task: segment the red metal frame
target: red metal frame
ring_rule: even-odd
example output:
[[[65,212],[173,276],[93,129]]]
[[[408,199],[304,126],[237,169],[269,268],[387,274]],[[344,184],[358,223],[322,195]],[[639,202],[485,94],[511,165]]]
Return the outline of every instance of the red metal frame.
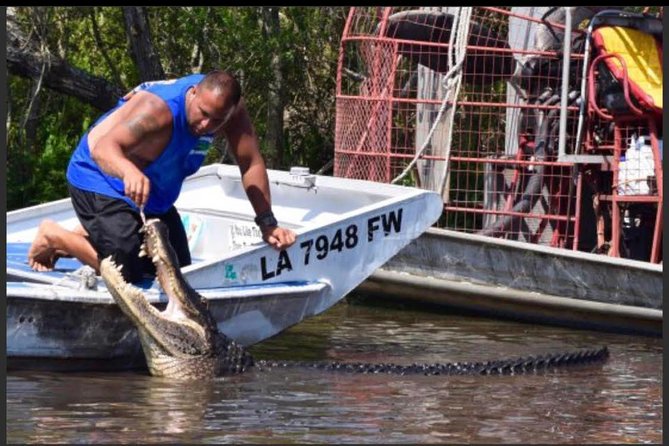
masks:
[[[620,255],[621,209],[630,203],[646,203],[657,208],[653,232],[652,262],[661,262],[662,217],[661,206],[663,200],[662,171],[658,147],[657,117],[638,108],[631,102],[625,61],[617,54],[595,55],[586,72],[588,89],[584,138],[579,149],[584,154],[601,154],[613,159],[611,164],[584,164],[558,160],[555,138],[550,129],[560,109],[559,101],[538,102],[539,92],[527,100],[510,99],[510,74],[503,71],[509,58],[556,63],[562,55],[561,50],[510,48],[508,36],[513,26],[543,25],[541,18],[526,16],[501,7],[475,7],[472,16],[472,25],[490,31],[483,38],[497,46],[480,46],[474,40],[468,42],[464,78],[455,106],[449,162],[449,182],[445,191],[443,227],[463,232],[486,233],[484,222],[501,225],[493,233],[498,236],[551,246],[577,250],[588,232],[597,233],[599,249],[609,238],[612,255]],[[343,33],[337,75],[337,111],[335,145],[335,175],[385,182],[394,180],[415,157],[425,142],[428,125],[443,101],[434,86],[440,82],[439,74],[416,62],[442,57],[448,49],[448,39],[429,41],[388,36],[388,30],[399,25],[432,26],[432,22],[419,22],[421,14],[405,15],[395,13],[417,8],[355,7],[350,10]],[[651,196],[622,196],[617,193],[620,160],[628,134],[636,129],[650,136],[658,190]],[[596,103],[597,65],[611,58],[619,59],[623,68],[623,92],[632,112],[630,116],[614,116]],[[443,138],[436,130],[411,177],[402,183],[423,186],[429,163],[446,160],[435,149]],[[597,177],[595,195],[597,219],[583,222],[584,190],[584,174]],[[526,88],[558,88],[563,70],[541,71],[541,64]],[[574,147],[580,108],[571,103],[566,109],[567,119],[566,147]],[[518,135],[505,138],[506,124],[512,117],[518,121]],[[574,48],[568,61],[575,66],[584,62],[584,53]],[[610,206],[610,233],[604,233],[604,206]],[[598,136],[598,129],[613,123],[613,136]],[[547,122],[549,126],[548,136],[541,142],[540,125]],[[528,187],[533,176],[542,181],[539,189]],[[537,151],[538,143],[552,143],[552,150]],[[552,23],[554,30],[564,31],[564,24]],[[432,35],[442,35],[444,29],[434,29]],[[515,137],[515,149],[508,147]],[[524,199],[530,204],[517,206]],[[346,72],[359,73],[349,77]],[[586,33],[575,28],[574,33]]]

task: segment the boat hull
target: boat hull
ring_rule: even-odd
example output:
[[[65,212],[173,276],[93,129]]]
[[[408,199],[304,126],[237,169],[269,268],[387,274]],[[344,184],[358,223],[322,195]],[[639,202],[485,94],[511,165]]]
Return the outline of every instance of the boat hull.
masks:
[[[538,323],[546,323],[598,330],[658,336],[662,335],[662,266],[643,262],[546,247],[440,229],[431,228],[404,248],[358,287],[357,292],[375,299],[399,299],[444,306],[459,311],[465,310],[488,315]]]

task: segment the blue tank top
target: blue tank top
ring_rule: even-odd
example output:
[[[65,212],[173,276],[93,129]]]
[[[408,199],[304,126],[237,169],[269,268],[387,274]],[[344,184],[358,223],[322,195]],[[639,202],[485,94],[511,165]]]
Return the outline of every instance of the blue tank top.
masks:
[[[163,152],[142,171],[149,178],[151,185],[149,198],[145,208],[146,213],[161,214],[169,210],[178,197],[184,179],[199,169],[203,162],[213,138],[211,134],[198,137],[191,133],[186,119],[185,98],[187,91],[201,80],[205,75],[197,74],[176,79],[164,81],[144,82],[120,99],[117,105],[98,119],[93,126],[97,125],[110,114],[128,101],[133,94],[139,91],[151,92],[165,101],[171,111],[173,119],[172,136]],[[124,185],[122,180],[107,174],[91,158],[87,140],[90,128],[82,137],[70,160],[67,171],[67,179],[74,187],[108,196],[122,199],[136,209],[134,202],[124,195]]]

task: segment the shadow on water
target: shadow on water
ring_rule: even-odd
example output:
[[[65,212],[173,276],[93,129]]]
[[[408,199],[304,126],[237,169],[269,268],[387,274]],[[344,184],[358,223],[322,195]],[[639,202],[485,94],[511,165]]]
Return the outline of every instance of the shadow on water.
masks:
[[[9,372],[7,379],[7,440],[12,443],[277,443],[449,443],[594,443],[609,442],[660,443],[662,439],[662,345],[659,339],[582,331],[431,312],[343,303],[251,349],[257,359],[362,361],[394,363],[476,361],[608,345],[612,355],[606,363],[535,374],[512,376],[420,376],[352,375],[304,369],[257,371],[207,382],[187,383],[151,377],[145,371],[114,373],[85,372],[59,373],[31,371]]]

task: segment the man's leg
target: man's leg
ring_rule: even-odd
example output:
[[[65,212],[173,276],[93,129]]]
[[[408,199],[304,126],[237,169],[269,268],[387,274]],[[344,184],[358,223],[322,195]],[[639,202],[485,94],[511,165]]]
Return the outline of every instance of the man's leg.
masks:
[[[70,190],[73,206],[82,225],[88,233],[88,239],[97,254],[97,263],[107,257],[111,256],[115,263],[122,266],[121,272],[126,282],[136,282],[142,279],[145,272],[152,272],[152,262],[145,257],[139,258],[139,251],[144,237],[139,231],[143,224],[138,211],[122,199],[107,196],[83,190],[70,186]]]
[[[58,258],[63,257],[75,257],[83,263],[92,267],[97,271],[99,270],[99,263],[96,252],[88,240],[86,231],[80,225],[73,230],[67,230],[54,221],[47,219],[40,223],[37,234],[28,253],[28,262],[31,268],[37,271],[49,271],[53,269]]]

